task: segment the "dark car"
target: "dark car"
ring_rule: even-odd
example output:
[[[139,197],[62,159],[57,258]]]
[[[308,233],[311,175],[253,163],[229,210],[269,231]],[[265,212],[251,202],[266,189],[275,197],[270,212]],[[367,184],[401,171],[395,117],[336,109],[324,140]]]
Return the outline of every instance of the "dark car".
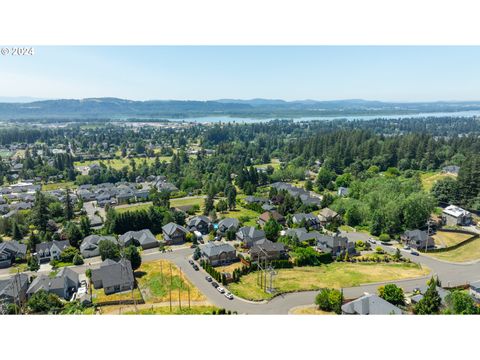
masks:
[[[199,267],[197,265],[193,265],[193,267],[195,271],[199,271]]]
[[[419,256],[419,253],[415,251],[411,251],[410,253],[412,254],[410,255]]]
[[[190,259],[189,261],[188,261],[190,265],[194,265],[194,261]]]
[[[211,283],[214,288],[216,288],[220,285],[216,282],[213,282]]]
[[[212,282],[213,281],[212,277],[208,276],[205,277],[205,278],[207,282]]]

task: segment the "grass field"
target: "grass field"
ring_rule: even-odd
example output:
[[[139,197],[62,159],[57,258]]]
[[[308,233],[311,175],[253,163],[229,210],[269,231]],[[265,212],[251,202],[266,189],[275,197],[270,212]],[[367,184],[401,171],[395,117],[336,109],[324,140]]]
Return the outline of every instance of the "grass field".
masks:
[[[201,197],[193,197],[185,198],[171,199],[170,202],[170,206],[173,207],[183,206],[192,205],[199,205],[201,209],[202,208],[204,204],[205,201],[203,196]]]
[[[426,172],[421,174],[420,178],[423,186],[426,191],[429,191],[432,187],[435,182],[441,179],[448,177],[455,178],[455,176],[442,173],[438,172]]]
[[[276,158],[272,158],[270,163],[266,163],[262,164],[254,165],[255,168],[266,168],[267,166],[271,166],[275,169],[279,169],[280,167],[280,160]]]
[[[224,217],[225,218],[236,218],[238,219],[245,216],[250,217],[248,221],[244,222],[243,226],[255,226],[258,218],[260,214],[255,211],[248,209],[245,208],[239,205],[237,205],[235,210],[228,211],[224,213],[217,213],[217,217],[220,218]]]
[[[480,239],[477,239],[467,244],[463,245],[456,249],[443,252],[433,253],[427,253],[427,255],[437,259],[446,261],[455,262],[469,262],[471,261],[480,260]]]
[[[70,181],[66,182],[61,182],[45,184],[42,185],[42,191],[48,191],[60,189],[66,189],[67,187],[71,189],[77,188],[77,184],[76,186],[73,181]]]
[[[232,273],[235,269],[242,268],[243,264],[239,261],[232,264],[224,266],[220,266],[216,267],[216,270],[220,272],[223,272]]]
[[[169,306],[164,306],[147,308],[136,311],[128,311],[123,314],[130,315],[211,315],[214,310],[215,312],[218,308],[211,306],[191,306],[190,308],[184,305],[181,309],[177,306],[173,306],[171,312]]]
[[[115,210],[119,213],[123,213],[129,211],[135,211],[146,210],[152,206],[152,203],[150,202],[146,202],[148,203],[133,204],[130,206],[119,206],[115,207]]]
[[[149,158],[138,157],[134,158],[122,158],[118,159],[98,160],[90,160],[80,161],[74,162],[74,166],[85,166],[90,165],[95,163],[99,164],[103,162],[106,166],[110,166],[115,169],[119,170],[126,166],[130,168],[131,159],[134,159],[137,167],[141,165],[145,159],[148,165],[150,165],[155,161],[155,157]],[[161,162],[162,161],[169,162],[172,158],[169,156],[158,157]]]
[[[188,288],[190,291],[190,301],[205,301],[206,299],[202,293],[195,287],[181,274],[179,269],[175,265],[168,261],[164,260],[155,261],[143,263],[140,268],[135,271],[135,275],[137,279],[138,286],[142,293],[145,302],[150,303],[157,303],[169,301],[170,297],[170,289],[171,291],[172,301],[177,303],[179,299],[179,294],[182,302],[188,302]],[[170,267],[172,276],[170,278]]]
[[[310,305],[308,306],[298,307],[292,310],[289,314],[296,315],[337,315],[333,312],[329,312],[321,310],[320,311],[316,305]]]
[[[282,269],[278,270],[274,282],[274,286],[278,292],[302,291],[309,290],[316,290],[327,287],[338,289],[344,287],[357,286],[366,283],[395,280],[418,277],[426,275],[431,271],[427,268],[423,268],[416,264],[410,263],[393,264],[391,263],[370,264],[348,263],[334,263],[315,267],[304,267],[289,269]],[[257,273],[255,272],[242,277],[239,283],[234,283],[229,286],[230,291],[240,297],[252,300],[259,300],[271,298],[272,295],[264,292],[257,284]]]
[[[131,291],[116,293],[108,295],[104,294],[104,289],[94,289],[92,286],[92,297],[94,303],[99,304],[106,302],[115,301],[129,301],[133,299],[140,301],[142,300],[142,296],[138,288],[133,289],[133,297]]]
[[[473,235],[459,233],[438,231],[435,235],[432,236],[434,240],[437,245],[442,245],[445,247],[450,247],[462,242],[466,240],[472,236]]]

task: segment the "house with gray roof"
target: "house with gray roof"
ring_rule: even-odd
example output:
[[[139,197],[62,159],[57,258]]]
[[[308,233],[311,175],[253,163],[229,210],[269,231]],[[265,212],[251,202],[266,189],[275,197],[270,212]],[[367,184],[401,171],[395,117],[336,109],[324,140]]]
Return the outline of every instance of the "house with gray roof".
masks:
[[[403,314],[402,310],[394,305],[374,294],[367,294],[355,300],[342,305],[341,309],[343,314],[358,315],[399,315]]]
[[[5,268],[11,266],[13,262],[17,259],[24,259],[26,256],[27,248],[25,244],[22,244],[14,240],[10,240],[12,241],[7,241],[0,243],[0,268]]]
[[[70,245],[68,240],[63,241],[59,241],[53,240],[53,241],[36,244],[36,250],[35,255],[40,263],[49,262],[52,260],[58,260],[62,251],[66,249]]]
[[[323,226],[339,218],[339,214],[329,208],[324,208],[322,209],[321,209],[318,215],[321,225],[323,225]]]
[[[222,234],[225,234],[228,230],[232,229],[236,232],[238,229],[240,223],[238,219],[234,218],[225,218],[219,221],[217,231]]]
[[[435,248],[435,243],[432,237],[428,235],[426,231],[415,229],[417,230],[413,230],[407,231],[401,235],[401,240],[407,245],[413,248],[418,249],[423,249],[428,248],[426,249]]]
[[[25,302],[27,290],[29,286],[29,276],[23,273],[18,273],[7,279],[0,280],[0,303],[11,303],[20,304]]]
[[[292,216],[292,223],[298,225],[304,225],[308,228],[312,229],[317,230],[321,228],[320,220],[314,215],[310,213],[306,214],[307,213],[297,213]]]
[[[325,253],[329,253],[333,256],[344,256],[348,252],[349,255],[356,255],[355,243],[353,241],[349,241],[347,237],[337,236],[321,235],[317,237],[317,242],[316,246],[317,250]]]
[[[112,294],[118,292],[133,290],[135,282],[133,271],[129,260],[123,259],[117,262],[110,259],[105,259],[98,269],[92,269],[91,279],[93,286],[97,289],[103,288],[106,295]]]
[[[110,241],[116,243],[117,241],[114,236],[105,236],[93,234],[84,238],[80,246],[80,252],[84,258],[88,258],[98,256],[100,256],[99,244],[102,240],[106,241]]]
[[[228,264],[238,260],[235,248],[231,245],[227,243],[221,242],[208,242],[201,250],[202,257],[207,261],[213,266],[216,266]]]
[[[72,297],[73,293],[75,293],[80,285],[79,274],[67,267],[62,267],[61,269],[53,278],[48,275],[43,274],[36,277],[29,286],[27,292],[27,297],[31,296],[35,293],[41,290],[55,294],[61,298],[68,300]]]
[[[144,249],[148,249],[158,247],[159,243],[153,234],[149,229],[144,229],[139,231],[129,231],[124,234],[119,236],[118,242],[125,247],[132,245],[136,246],[140,246]]]
[[[449,165],[442,168],[442,173],[450,174],[454,175],[458,175],[460,168],[459,166],[453,165]]]
[[[284,244],[279,242],[277,243],[264,238],[260,240],[255,242],[253,246],[250,248],[249,253],[253,261],[263,260],[267,259],[268,260],[276,260],[285,257],[286,253]]]
[[[476,281],[469,284],[469,294],[478,302],[480,302],[480,281]]]
[[[185,242],[186,236],[188,234],[188,230],[184,227],[175,223],[171,222],[162,227],[162,232],[164,241],[166,245],[177,244]]]
[[[208,234],[211,231],[212,227],[212,223],[210,219],[206,216],[202,215],[198,215],[200,216],[195,216],[190,219],[187,224],[187,228],[190,232],[197,231],[204,235]]]
[[[450,205],[442,211],[442,218],[445,224],[451,226],[468,226],[472,224],[473,220],[472,214],[468,211],[464,209],[454,205]]]
[[[245,247],[252,247],[256,241],[260,240],[265,238],[265,232],[262,230],[256,229],[255,227],[249,226],[244,226],[239,229],[236,234],[236,238],[237,240],[242,242]]]

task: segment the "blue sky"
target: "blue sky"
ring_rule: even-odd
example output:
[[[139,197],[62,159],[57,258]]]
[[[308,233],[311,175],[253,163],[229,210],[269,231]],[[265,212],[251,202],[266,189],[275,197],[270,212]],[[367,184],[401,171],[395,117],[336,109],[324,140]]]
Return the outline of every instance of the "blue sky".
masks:
[[[401,101],[472,100],[480,100],[480,47],[312,47],[269,47],[263,46],[237,47],[164,47],[35,47],[35,55],[30,57],[0,56],[0,97],[28,96],[42,98],[118,97],[139,100],[164,99],[194,99],[201,100],[225,98],[249,99],[254,98],[270,98],[290,100],[303,99],[325,100],[358,98],[372,100]]]

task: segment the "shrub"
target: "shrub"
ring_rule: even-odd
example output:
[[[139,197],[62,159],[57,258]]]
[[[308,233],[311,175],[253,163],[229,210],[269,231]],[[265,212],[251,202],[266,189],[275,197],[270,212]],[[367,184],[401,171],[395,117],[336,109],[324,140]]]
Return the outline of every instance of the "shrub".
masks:
[[[73,264],[76,265],[80,265],[84,264],[84,262],[83,258],[80,254],[76,254],[73,258]]]
[[[382,247],[379,246],[375,248],[376,253],[379,254],[383,254],[384,252]]]
[[[333,311],[338,314],[342,313],[341,312],[341,307],[343,300],[343,294],[339,290],[326,288],[322,289],[315,299],[315,304],[318,305],[319,309],[325,311],[329,311],[329,312]]]
[[[380,233],[379,240],[382,242],[389,242],[391,239],[389,235],[384,233],[382,233],[381,235]]]

